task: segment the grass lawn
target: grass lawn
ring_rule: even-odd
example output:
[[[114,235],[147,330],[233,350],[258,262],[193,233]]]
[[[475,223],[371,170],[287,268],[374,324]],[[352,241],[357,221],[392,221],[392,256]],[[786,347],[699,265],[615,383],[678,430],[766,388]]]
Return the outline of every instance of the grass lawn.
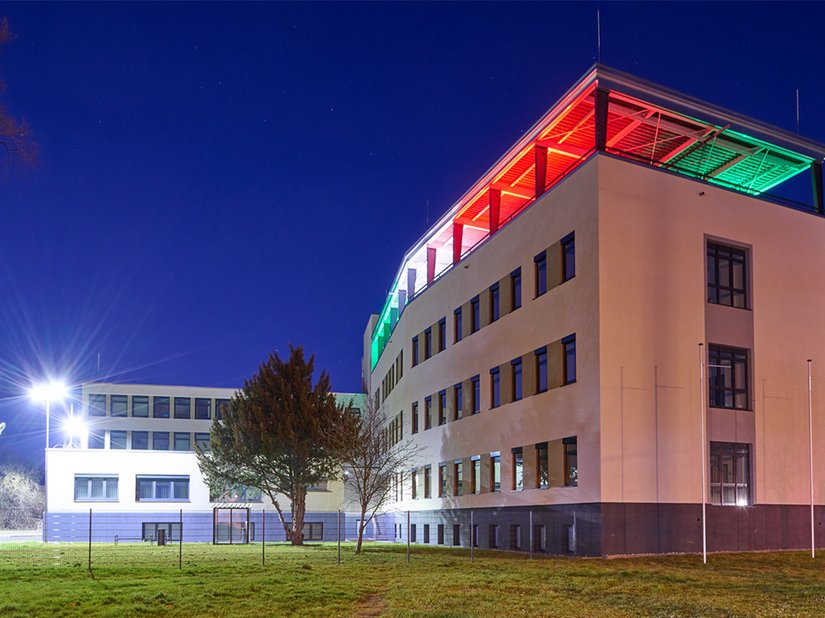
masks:
[[[711,555],[707,566],[696,556],[609,559],[536,558],[496,552],[479,552],[471,564],[467,550],[413,546],[412,562],[407,564],[403,545],[369,544],[361,556],[354,555],[352,545],[344,545],[342,565],[336,564],[336,546],[329,543],[298,548],[282,545],[267,545],[267,565],[261,566],[261,545],[238,546],[184,545],[182,570],[178,569],[178,548],[141,545],[93,545],[93,576],[86,569],[86,545],[0,545],[0,616],[319,616],[442,616],[590,616],[825,616],[825,556],[814,560],[806,553],[740,554]]]

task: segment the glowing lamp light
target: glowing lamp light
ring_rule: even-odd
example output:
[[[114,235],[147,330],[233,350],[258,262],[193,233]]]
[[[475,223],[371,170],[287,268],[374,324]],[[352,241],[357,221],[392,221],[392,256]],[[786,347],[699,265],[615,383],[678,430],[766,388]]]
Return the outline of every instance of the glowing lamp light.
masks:
[[[65,418],[63,425],[64,431],[68,438],[76,438],[84,439],[88,431],[86,424],[82,417],[72,415]]]
[[[34,401],[42,403],[55,402],[61,401],[68,396],[68,389],[63,381],[53,381],[46,383],[40,383],[32,386],[29,390],[29,395]]]
[[[746,498],[739,498],[737,502],[737,506],[744,507],[744,506],[748,506],[748,502]]]

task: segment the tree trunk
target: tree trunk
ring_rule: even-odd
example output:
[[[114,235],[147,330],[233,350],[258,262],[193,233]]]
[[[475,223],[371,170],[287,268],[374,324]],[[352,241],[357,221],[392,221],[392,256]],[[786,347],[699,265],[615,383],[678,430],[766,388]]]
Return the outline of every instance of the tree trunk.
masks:
[[[292,513],[293,529],[291,541],[293,545],[303,545],[303,529],[306,505],[306,487],[298,487],[292,503]]]
[[[361,508],[361,516],[359,526],[357,539],[357,543],[355,553],[358,554],[361,552],[363,539],[363,535],[366,524],[366,517],[367,505],[362,503]]]
[[[277,512],[280,521],[285,532],[286,540],[291,541],[292,539],[292,532],[289,526],[285,520],[280,506],[277,500],[270,496],[270,498]]]

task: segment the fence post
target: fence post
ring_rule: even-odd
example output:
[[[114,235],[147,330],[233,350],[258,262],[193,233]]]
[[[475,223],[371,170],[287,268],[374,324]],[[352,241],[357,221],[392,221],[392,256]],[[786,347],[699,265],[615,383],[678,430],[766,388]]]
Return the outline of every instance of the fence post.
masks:
[[[337,511],[337,563],[340,564],[341,562],[341,512],[340,507]]]
[[[530,545],[529,554],[529,559],[533,559],[534,541],[533,515],[532,509],[529,513],[529,541]]]
[[[411,545],[410,534],[410,512],[408,509],[407,514],[407,562],[410,562]]]
[[[89,518],[88,541],[88,570],[91,575],[92,572],[91,562],[92,552],[92,510],[90,507],[89,514]]]
[[[183,536],[183,524],[182,509],[180,509],[179,522],[179,570],[183,569],[182,568],[182,558]]]
[[[474,517],[474,513],[471,509],[470,514],[470,558],[472,563],[474,560],[474,554],[475,536]]]
[[[265,565],[265,509],[262,509],[262,533],[261,531],[262,537],[262,565]]]

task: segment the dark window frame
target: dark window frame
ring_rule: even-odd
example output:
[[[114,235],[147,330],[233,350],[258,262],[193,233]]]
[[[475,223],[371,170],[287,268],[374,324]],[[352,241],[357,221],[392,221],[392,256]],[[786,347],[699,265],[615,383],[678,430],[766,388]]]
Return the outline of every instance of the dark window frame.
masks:
[[[750,351],[746,349],[709,343],[708,350],[708,407],[716,408],[746,410],[752,410],[752,399],[750,393]],[[745,384],[738,384],[741,379]]]
[[[577,362],[576,335],[573,334],[562,339],[563,361],[563,385],[574,384],[577,380]]]
[[[562,282],[566,282],[575,277],[576,272],[575,249],[575,233],[571,232],[560,241],[562,252]]]
[[[548,291],[547,278],[547,251],[545,250],[534,257],[534,278],[535,296],[536,298],[544,294]]]
[[[724,306],[748,310],[750,306],[748,278],[749,274],[749,254],[748,250],[708,240],[706,252],[707,302]],[[736,284],[736,272],[741,272],[741,285]],[[728,266],[723,269],[723,263]]]
[[[511,282],[511,311],[514,311],[522,306],[522,286],[521,269],[520,267],[511,272],[510,276]]]

